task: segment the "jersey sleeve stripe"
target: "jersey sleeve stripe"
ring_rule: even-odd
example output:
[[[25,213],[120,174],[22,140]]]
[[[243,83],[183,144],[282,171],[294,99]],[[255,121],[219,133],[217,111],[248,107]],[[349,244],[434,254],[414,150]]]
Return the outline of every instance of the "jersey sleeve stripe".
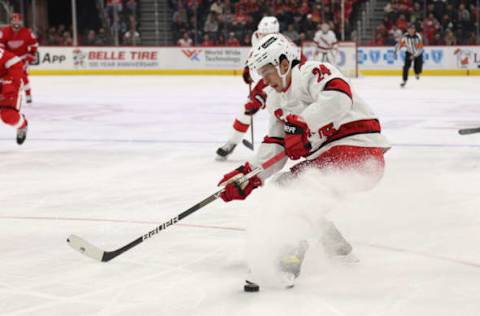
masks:
[[[352,98],[352,94],[351,89],[348,83],[343,80],[339,78],[334,78],[325,84],[324,90],[327,91],[337,91],[346,94],[351,100]]]
[[[265,136],[263,143],[270,144],[277,144],[283,147],[285,146],[284,141],[284,139],[279,137],[275,137]]]
[[[7,69],[16,64],[19,62],[21,62],[21,59],[16,56],[8,60],[5,64],[5,68]]]

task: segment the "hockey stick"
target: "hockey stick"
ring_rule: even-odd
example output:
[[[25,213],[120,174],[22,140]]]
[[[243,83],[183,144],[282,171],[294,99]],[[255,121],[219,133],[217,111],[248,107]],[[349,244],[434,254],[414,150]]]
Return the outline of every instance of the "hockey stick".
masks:
[[[251,115],[250,118],[250,124],[251,138],[251,142],[245,139],[242,140],[243,145],[250,149],[250,150],[254,151],[254,134],[253,119],[253,115]],[[251,97],[251,83],[249,83],[249,97]]]
[[[470,128],[462,129],[458,130],[458,133],[461,135],[466,135],[470,134],[479,133],[480,131],[480,127],[476,128]]]
[[[70,246],[77,251],[95,260],[103,262],[107,262],[118,256],[141,243],[147,239],[151,238],[168,227],[180,221],[186,217],[197,211],[219,198],[220,194],[224,191],[225,186],[218,191],[181,213],[134,240],[122,247],[112,251],[105,251],[99,248],[76,235],[70,235],[67,240]],[[281,160],[285,157],[285,152],[282,152],[276,155],[262,164],[261,166],[256,168],[249,173],[238,180],[240,184],[259,174]]]

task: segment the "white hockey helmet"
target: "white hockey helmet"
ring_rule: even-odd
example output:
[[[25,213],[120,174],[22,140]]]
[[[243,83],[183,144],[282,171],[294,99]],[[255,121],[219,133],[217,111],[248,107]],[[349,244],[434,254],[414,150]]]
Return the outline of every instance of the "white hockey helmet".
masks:
[[[300,60],[300,49],[297,47],[281,34],[269,34],[261,39],[258,44],[254,48],[248,62],[249,68],[258,73],[261,68],[271,63],[276,68],[278,73],[284,82],[286,84],[286,77],[288,72],[284,74],[282,74],[279,67],[283,55],[288,60],[290,69],[294,60]]]
[[[280,28],[279,23],[277,18],[273,16],[266,16],[261,19],[261,20],[258,25],[257,30],[260,33],[264,35],[275,33],[279,33]]]

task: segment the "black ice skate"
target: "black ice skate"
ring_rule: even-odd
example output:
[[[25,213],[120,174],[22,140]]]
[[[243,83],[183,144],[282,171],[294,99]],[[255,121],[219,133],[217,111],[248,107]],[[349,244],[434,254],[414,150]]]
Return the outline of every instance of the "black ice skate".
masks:
[[[31,104],[32,102],[32,96],[30,95],[26,95],[26,103]]]
[[[217,149],[216,154],[217,152],[217,160],[225,160],[234,150],[237,144],[227,143],[221,147]]]
[[[16,141],[18,145],[22,145],[25,142],[27,134],[28,126],[27,124],[25,127],[17,129]]]
[[[415,77],[418,81],[420,78],[419,74],[415,74]]]
[[[401,88],[404,88],[406,84],[406,81],[403,81],[400,85]]]

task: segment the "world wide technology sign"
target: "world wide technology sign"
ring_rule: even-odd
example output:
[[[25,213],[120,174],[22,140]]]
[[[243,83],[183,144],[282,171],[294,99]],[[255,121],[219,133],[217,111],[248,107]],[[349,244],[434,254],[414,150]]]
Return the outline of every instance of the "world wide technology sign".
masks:
[[[178,70],[238,70],[243,68],[250,49],[246,47],[194,47],[190,48],[172,47],[40,47],[36,61],[30,69],[44,71],[66,70],[70,71],[79,70],[161,70],[165,69]],[[426,47],[424,53],[424,69],[454,70],[459,69],[480,69],[480,46],[458,46],[454,47]],[[358,65],[359,70],[401,70],[406,53],[402,51],[395,57],[393,47],[358,47],[357,51]],[[342,56],[347,56],[340,54],[338,62],[342,62]]]

